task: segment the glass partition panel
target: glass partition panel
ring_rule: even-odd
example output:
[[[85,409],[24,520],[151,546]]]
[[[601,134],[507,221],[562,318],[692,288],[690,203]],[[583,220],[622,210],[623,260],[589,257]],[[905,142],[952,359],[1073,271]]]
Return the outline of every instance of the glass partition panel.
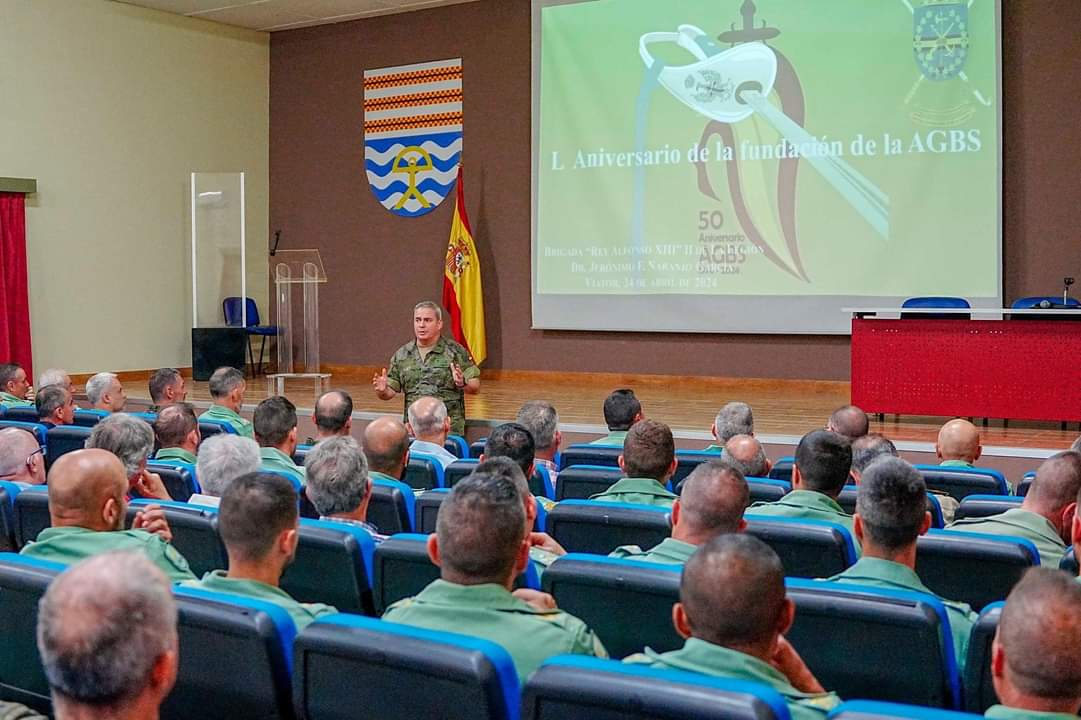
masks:
[[[245,196],[244,173],[191,173],[192,293],[193,327],[202,328],[230,325],[243,326],[248,324],[244,299],[247,294],[245,267]],[[227,324],[223,306],[227,298],[239,298],[235,303],[235,313]]]

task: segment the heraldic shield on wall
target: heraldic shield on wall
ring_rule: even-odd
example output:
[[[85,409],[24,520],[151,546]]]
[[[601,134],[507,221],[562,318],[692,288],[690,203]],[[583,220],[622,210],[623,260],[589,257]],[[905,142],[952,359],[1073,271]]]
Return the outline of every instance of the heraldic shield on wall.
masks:
[[[440,204],[454,188],[462,150],[462,64],[460,58],[364,71],[364,107],[365,169],[373,194],[386,209],[400,216],[415,217],[428,213]]]

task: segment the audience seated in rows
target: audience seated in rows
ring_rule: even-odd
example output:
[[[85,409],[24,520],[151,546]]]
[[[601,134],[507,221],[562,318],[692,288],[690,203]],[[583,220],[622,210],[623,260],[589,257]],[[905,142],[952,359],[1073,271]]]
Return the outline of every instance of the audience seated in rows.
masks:
[[[644,419],[641,404],[633,390],[624,388],[615,390],[608,395],[603,405],[603,414],[609,433],[606,437],[595,440],[590,444],[610,445],[619,446],[623,445],[628,432],[633,425]]]
[[[479,458],[481,462],[498,457],[508,459],[517,465],[526,479],[531,477],[535,468],[535,444],[532,434],[524,425],[516,422],[502,424],[493,429],[486,441],[484,451]]]
[[[894,443],[885,436],[879,433],[869,433],[851,442],[852,460],[850,475],[854,484],[859,484],[863,473],[869,465],[881,457],[887,456],[898,457],[898,452]]]
[[[614,484],[605,492],[594,495],[589,499],[611,502],[634,503],[670,507],[677,496],[665,488],[677,466],[674,451],[674,440],[670,428],[665,424],[652,420],[642,420],[634,425],[627,434],[622,453],[618,458],[619,466],[626,476]]]
[[[751,408],[746,402],[735,401],[727,403],[720,408],[710,428],[712,434],[716,442],[706,447],[705,452],[723,452],[728,441],[738,435],[754,435],[754,428],[753,413]]]
[[[451,423],[446,407],[442,400],[434,397],[421,397],[410,405],[407,412],[408,420],[407,428],[414,438],[411,448],[412,452],[426,455],[432,458],[445,469],[459,458],[445,449],[444,444],[450,431]]]
[[[254,440],[242,436],[222,433],[207,438],[199,447],[196,465],[196,474],[202,491],[191,496],[188,503],[214,507],[220,506],[220,499],[228,486],[237,477],[258,471],[262,462],[257,444]]]
[[[337,612],[335,608],[321,604],[299,603],[279,587],[281,575],[294,559],[299,538],[298,495],[289,480],[273,473],[255,472],[235,478],[228,486],[223,494],[218,514],[219,532],[228,554],[228,570],[215,570],[208,573],[200,580],[192,580],[182,584],[211,591],[248,597],[273,603],[283,608],[290,616],[299,632],[316,619]]]
[[[25,486],[45,484],[46,480],[44,453],[36,437],[26,430],[16,427],[0,428],[0,479],[11,481]]]
[[[827,421],[826,430],[842,435],[850,441],[863,436],[869,432],[869,421],[865,411],[854,405],[846,405],[839,408],[832,413]]]
[[[767,477],[773,465],[766,456],[764,449],[758,439],[748,433],[731,436],[724,445],[724,458],[738,466],[746,476],[757,477]]]
[[[368,532],[378,541],[385,539],[374,526],[367,522],[367,511],[371,498],[372,482],[369,477],[367,461],[358,444],[352,437],[333,437],[319,442],[306,456],[305,465],[307,479],[306,492],[307,497],[323,520],[359,526]]]
[[[455,486],[441,506],[437,521],[437,532],[428,538],[429,558],[440,567],[440,577],[418,595],[392,604],[383,617],[388,621],[432,629],[466,634],[495,642],[506,649],[513,661],[522,682],[548,657],[569,653],[606,657],[604,648],[582,621],[556,609],[552,596],[534,591],[511,592],[514,579],[529,563],[529,544],[520,488],[509,479],[477,470]]]
[[[784,697],[793,720],[821,720],[841,701],[836,695],[826,692],[784,636],[793,623],[796,608],[786,594],[782,564],[774,551],[757,538],[744,534],[724,534],[704,543],[684,566],[680,584],[679,602],[674,605],[672,615],[675,629],[686,641],[682,649],[661,654],[648,649],[642,654],[629,656],[623,662],[765,684]]]
[[[1067,451],[1054,455],[1039,466],[1030,488],[1021,505],[994,516],[958,520],[949,527],[953,530],[1016,537],[1029,540],[1035,545],[1040,555],[1040,565],[1056,568],[1067,551],[1072,532],[1078,494],[1081,489],[1081,452]]]
[[[171,404],[184,402],[188,393],[186,382],[180,372],[174,368],[161,368],[153,373],[148,382],[148,388],[152,403],[148,410],[155,414]]]
[[[63,387],[74,396],[75,391],[75,387],[68,372],[62,369],[51,368],[42,372],[39,376],[38,389],[54,385]]]
[[[4,408],[15,407],[30,407],[34,398],[33,388],[30,384],[25,370],[15,363],[0,364],[0,407]]]
[[[934,595],[921,581],[915,571],[918,536],[926,533],[931,524],[931,514],[927,511],[926,488],[923,478],[915,468],[901,458],[883,457],[870,465],[864,473],[859,487],[854,525],[856,539],[862,544],[862,556],[854,565],[830,580],[888,589],[912,591]],[[970,633],[977,617],[968,605],[943,599],[947,611],[958,668],[964,665]]]
[[[837,502],[837,498],[848,480],[852,462],[851,442],[844,436],[833,431],[815,430],[802,437],[797,447],[792,474],[792,491],[778,501],[754,503],[749,510],[749,514],[829,521],[843,526],[852,533],[854,520]]]
[[[108,552],[83,561],[61,574],[51,583],[40,602],[37,624],[38,649],[51,692],[55,720],[87,720],[91,718],[118,720],[157,720],[159,706],[174,687],[179,665],[176,604],[167,579],[149,560],[134,552]]]
[[[546,532],[534,530],[538,509],[539,499],[532,495],[528,482],[522,468],[523,459],[517,459],[509,454],[484,456],[473,472],[485,475],[510,480],[518,489],[521,496],[525,518],[525,533],[530,546],[529,557],[539,575],[553,562],[559,557],[566,554],[566,550]],[[508,423],[496,428],[493,435],[501,429],[511,425],[518,430],[502,433],[503,437],[511,436],[519,432],[528,436],[528,431],[515,423]],[[498,446],[490,448],[495,452],[503,452]],[[532,460],[527,464],[532,470]]]
[[[982,453],[979,430],[969,421],[958,417],[944,424],[940,429],[935,447],[936,454],[942,467],[973,468]]]
[[[125,413],[115,413],[104,418],[94,426],[84,447],[107,450],[117,456],[123,464],[129,480],[128,494],[133,497],[167,500],[171,499],[160,476],[147,470],[147,463],[154,447],[154,434],[150,425],[141,419]]]
[[[35,398],[35,403],[39,423],[50,429],[62,425],[71,425],[74,421],[74,414],[77,407],[74,397],[71,392],[61,385],[49,385],[38,389]]]
[[[369,423],[364,429],[362,446],[368,465],[370,478],[399,482],[409,462],[409,437],[406,427],[398,418],[391,416],[382,416]]]
[[[220,367],[213,372],[209,380],[208,386],[212,401],[210,408],[199,416],[200,421],[205,420],[229,425],[237,434],[254,439],[252,423],[238,414],[243,404],[246,387],[243,373],[234,367]]]
[[[992,681],[1000,704],[988,709],[985,716],[999,720],[1046,720],[1075,718],[1081,702],[1081,587],[1063,572],[1048,568],[1035,568],[1028,571],[1010,593],[1001,614],[992,648],[991,669]]]
[[[349,394],[340,390],[333,390],[322,394],[316,401],[312,417],[312,421],[316,429],[316,435],[306,439],[306,444],[313,445],[325,439],[342,436],[350,436],[352,429],[353,400]]]
[[[70,452],[60,457],[51,468],[48,480],[48,500],[51,525],[39,534],[37,540],[24,546],[20,554],[45,560],[70,564],[88,557],[115,550],[131,550],[143,553],[173,581],[190,580],[194,577],[185,558],[170,544],[171,532],[162,510],[156,506],[148,506],[136,514],[130,530],[124,530],[127,505],[128,478],[123,465],[115,455],[102,449],[93,448]]]
[[[562,444],[562,434],[559,429],[559,415],[551,403],[541,400],[533,400],[523,404],[516,417],[516,422],[526,428],[534,438],[534,462],[537,466],[546,468],[554,488],[558,475],[558,468],[556,457]]]
[[[743,515],[749,503],[749,489],[743,473],[726,455],[726,460],[711,460],[697,466],[684,481],[681,496],[674,501],[671,513],[672,535],[646,552],[637,546],[624,546],[616,549],[610,556],[649,562],[680,564],[687,562],[699,546],[716,536],[743,531],[746,525]]]
[[[279,472],[293,478],[299,486],[305,483],[305,475],[304,468],[296,464],[292,458],[298,443],[298,420],[295,405],[284,396],[274,396],[264,400],[258,404],[253,415],[254,437],[260,446],[261,470]]]
[[[196,455],[201,439],[199,427],[194,407],[186,402],[179,401],[170,404],[161,409],[153,423],[153,430],[159,447],[154,459],[158,461],[177,461],[190,464],[196,464]]]
[[[122,384],[116,374],[108,372],[100,372],[89,378],[86,383],[85,390],[91,409],[112,413],[122,412],[126,406],[127,396]]]

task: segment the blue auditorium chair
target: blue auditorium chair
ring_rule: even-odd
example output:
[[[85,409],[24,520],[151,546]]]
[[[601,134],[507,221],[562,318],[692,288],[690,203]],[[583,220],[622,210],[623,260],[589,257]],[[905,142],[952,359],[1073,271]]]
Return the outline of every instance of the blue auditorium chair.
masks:
[[[776,460],[769,473],[769,478],[778,480],[782,480],[791,483],[792,479],[792,472],[794,465],[794,456],[784,456]]]
[[[235,428],[226,423],[212,420],[200,419],[198,423],[201,439],[204,440],[215,435],[224,433],[227,434],[237,434]]]
[[[306,720],[335,720],[368,717],[384,720],[417,720],[425,717],[446,720],[518,720],[519,686],[515,665],[506,650],[495,643],[459,634],[436,631],[351,615],[332,615],[310,625],[296,638],[293,684],[296,717]]]
[[[291,676],[295,625],[286,611],[276,604],[247,597],[177,586],[174,591],[178,607],[178,628],[180,665],[176,685],[161,707],[161,720],[189,720],[193,718],[259,718],[265,720],[293,720]]]
[[[464,458],[455,461],[446,467],[444,471],[444,477],[445,487],[452,488],[460,481],[473,472],[479,463],[479,459],[468,458]]]
[[[110,411],[95,409],[81,409],[77,408],[74,412],[74,424],[78,426],[89,427],[93,427],[102,419],[110,414]]]
[[[647,646],[660,653],[681,648],[684,643],[672,624],[672,605],[679,600],[679,588],[682,566],[575,553],[570,553],[555,560],[544,572],[541,578],[542,589],[553,595],[560,609],[584,621],[601,640],[611,657],[620,658],[641,651]]]
[[[760,539],[772,548],[781,559],[787,577],[816,578],[825,578],[842,572],[856,562],[857,556],[854,541],[847,528],[838,524],[824,521],[766,516],[758,516],[748,513],[743,517],[747,522],[746,532]]]
[[[987,517],[999,514],[1008,510],[1018,508],[1024,500],[1022,496],[982,495],[969,495],[962,500],[955,514],[955,519],[959,519],[979,517]]]
[[[858,497],[858,487],[854,485],[846,485],[838,496],[837,501],[844,511],[851,515],[855,513],[856,505]],[[932,515],[932,528],[940,529],[944,527],[944,519],[942,514],[940,500],[933,494],[928,492],[927,497],[928,508]]]
[[[1031,541],[1021,538],[944,530],[931,530],[917,540],[916,572],[927,587],[941,597],[969,604],[977,612],[988,604],[1005,599],[1009,592],[1029,568],[1040,565],[1038,550]]]
[[[579,465],[614,467],[618,468],[618,458],[623,452],[622,446],[611,446],[580,444],[575,444],[567,447],[561,451],[559,467],[561,471],[572,466]]]
[[[955,709],[960,707],[960,682],[946,608],[939,599],[931,595],[906,591],[880,589],[845,583],[788,579],[786,583],[788,596],[796,605],[795,621],[786,636],[822,685],[844,698],[864,698]]]
[[[42,666],[36,643],[36,627],[39,601],[53,578],[65,569],[63,565],[8,553],[0,554],[0,627],[4,628],[2,650],[0,654],[0,695],[3,699],[24,704],[44,714],[51,713],[50,690]]]
[[[169,460],[163,461],[150,460],[147,464],[147,470],[152,473],[158,474],[171,498],[179,502],[187,502],[192,495],[201,491],[196,479],[195,468],[193,464]]]
[[[388,535],[413,532],[415,525],[415,494],[409,486],[399,481],[375,478],[373,482],[372,494],[368,509],[367,520],[377,528],[380,533]]]
[[[527,680],[522,697],[522,720],[686,720],[780,720],[789,718],[790,714],[784,698],[771,688],[762,684],[714,677],[679,670],[657,669],[604,659],[567,655],[550,658]]]
[[[308,454],[314,446],[312,445],[302,445],[298,444],[295,449],[291,457],[294,463],[300,466],[304,466],[304,463]]]
[[[40,532],[51,525],[51,517],[49,513],[47,488],[43,486],[37,486],[24,489],[14,499],[13,513],[15,542],[20,548],[35,540]]]
[[[0,480],[0,552],[16,552],[20,549],[15,538],[15,524],[14,505],[15,499],[20,493],[22,489],[18,484],[12,482]]]
[[[920,473],[929,489],[948,494],[959,501],[970,495],[978,494],[993,495],[1009,495],[1009,487],[1003,474],[996,470],[988,468],[966,468],[919,464],[914,466]]]
[[[253,374],[260,374],[263,369],[266,341],[267,337],[272,337],[278,335],[278,327],[261,325],[257,304],[253,298],[247,297],[243,299],[243,313],[240,297],[230,296],[223,299],[223,313],[226,326],[233,327],[244,327],[248,342],[248,355]],[[259,336],[261,340],[259,361],[256,365],[252,344],[252,336]]]
[[[47,447],[47,432],[48,428],[44,425],[35,421],[29,422],[10,420],[5,416],[0,422],[0,428],[6,428],[10,427],[22,429],[32,434],[43,448]]]
[[[618,467],[595,465],[574,465],[561,470],[557,477],[555,492],[555,498],[557,502],[572,499],[587,499],[592,495],[604,492],[625,475]]]
[[[402,481],[414,489],[427,490],[445,486],[444,469],[441,463],[434,457],[420,453],[410,452],[409,461]]]
[[[902,304],[902,309],[908,308],[913,309],[962,309],[971,308],[971,305],[967,299],[958,297],[928,296],[907,298]],[[971,319],[971,314],[963,313],[907,313],[901,312],[900,319],[962,319],[967,320]]]
[[[483,454],[487,439],[487,437],[471,442],[469,448],[470,450],[469,457],[474,458],[479,458],[481,454]]]
[[[208,572],[229,567],[225,547],[220,538],[218,527],[218,508],[173,501],[163,501],[155,499],[134,499],[129,505],[126,524],[130,527],[136,513],[150,505],[157,505],[163,510],[173,535],[171,544],[185,558],[196,577],[201,577]]]
[[[91,431],[91,427],[72,425],[57,426],[48,430],[46,434],[47,440],[45,457],[47,469],[62,455],[72,451],[84,448]]]
[[[467,459],[471,457],[470,448],[469,444],[463,436],[449,433],[444,443],[444,448],[452,454],[461,459]]]
[[[552,507],[548,514],[546,531],[569,552],[594,553],[605,555],[623,545],[636,545],[648,549],[660,543],[671,535],[670,509],[661,507],[626,503],[614,503],[585,500],[565,500]]]
[[[676,450],[675,455],[677,466],[675,471],[670,481],[674,487],[684,480],[698,465],[706,461],[719,459],[718,454],[713,452],[681,450]]]
[[[1065,571],[1074,576],[1078,576],[1079,568],[1074,548],[1070,546],[1059,565],[1059,569]]]
[[[843,703],[835,708],[828,716],[829,720],[975,720],[983,716],[956,711],[931,708],[895,703],[857,700]]]
[[[747,481],[750,493],[750,501],[752,504],[756,502],[773,502],[782,499],[791,489],[790,483],[784,481],[748,476]]]
[[[999,699],[993,685],[991,670],[992,644],[1005,602],[998,602],[987,606],[982,610],[978,619],[971,632],[963,679],[965,709],[974,713],[984,713],[991,705],[998,704]]]
[[[16,421],[33,423],[38,424],[40,420],[36,407],[32,405],[28,406],[16,406],[7,408],[0,416],[6,421]]]
[[[1016,495],[1022,497],[1026,496],[1036,475],[1036,471],[1030,471],[1025,473],[1021,480],[1018,484],[1016,490]]]
[[[157,418],[157,413],[153,412],[133,412],[135,411],[126,413],[131,416],[143,420],[152,426]]]
[[[299,602],[328,604],[343,612],[358,614],[375,615],[372,594],[372,569],[375,544],[370,534],[362,528],[339,522],[302,519],[300,523],[298,545],[295,559],[282,575],[281,588]]]
[[[417,497],[415,513],[416,517],[416,532],[423,534],[428,534],[436,532],[436,525],[439,508],[450,492],[450,488],[437,488],[425,492]],[[541,532],[546,529],[547,512],[539,501],[535,501],[536,513],[533,530]]]

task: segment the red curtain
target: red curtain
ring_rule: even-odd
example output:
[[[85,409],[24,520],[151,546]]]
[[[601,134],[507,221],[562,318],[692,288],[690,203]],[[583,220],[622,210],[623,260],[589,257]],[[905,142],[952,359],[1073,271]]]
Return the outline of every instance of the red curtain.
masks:
[[[0,307],[0,362],[12,362],[20,364],[32,378],[30,322],[28,300],[25,222],[25,196],[20,193],[0,193]]]

